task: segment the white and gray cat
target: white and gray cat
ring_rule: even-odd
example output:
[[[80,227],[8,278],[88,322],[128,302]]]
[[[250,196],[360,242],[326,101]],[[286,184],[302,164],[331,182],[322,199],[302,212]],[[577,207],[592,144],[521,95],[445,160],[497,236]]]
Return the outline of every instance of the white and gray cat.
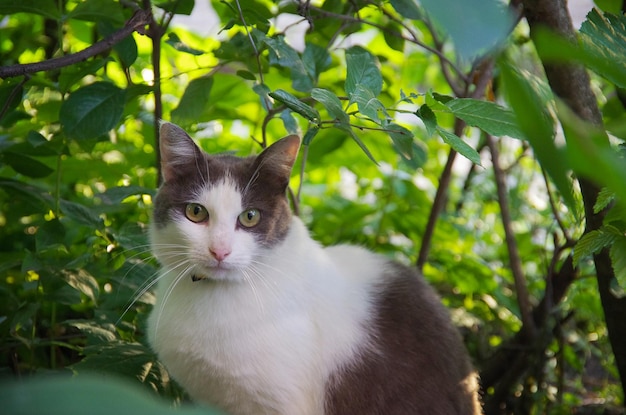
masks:
[[[162,183],[155,200],[151,239],[153,252],[162,265],[157,288],[157,301],[149,320],[149,342],[172,375],[194,399],[221,408],[231,414],[264,415],[401,414],[455,415],[480,413],[477,382],[462,340],[435,292],[415,271],[358,247],[342,245],[324,248],[312,239],[300,219],[291,215],[286,190],[300,144],[298,136],[289,136],[273,144],[257,156],[241,158],[230,155],[209,155],[200,150],[183,130],[171,123],[163,123],[160,130]]]

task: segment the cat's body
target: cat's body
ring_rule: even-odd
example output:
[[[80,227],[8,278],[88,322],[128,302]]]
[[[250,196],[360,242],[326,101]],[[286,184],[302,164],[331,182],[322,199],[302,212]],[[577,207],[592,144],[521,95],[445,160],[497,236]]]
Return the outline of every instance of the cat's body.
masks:
[[[234,415],[408,414],[450,415],[479,413],[476,381],[460,336],[433,290],[413,271],[358,247],[346,246],[323,248],[311,238],[301,221],[290,214],[285,191],[299,144],[297,137],[287,137],[271,147],[258,157],[242,159],[229,156],[209,156],[201,152],[183,131],[168,123],[161,127],[162,165],[164,182],[155,201],[154,223],[151,233],[154,253],[164,267],[157,288],[157,301],[149,321],[149,340],[175,379],[183,385],[193,399],[217,406]]]

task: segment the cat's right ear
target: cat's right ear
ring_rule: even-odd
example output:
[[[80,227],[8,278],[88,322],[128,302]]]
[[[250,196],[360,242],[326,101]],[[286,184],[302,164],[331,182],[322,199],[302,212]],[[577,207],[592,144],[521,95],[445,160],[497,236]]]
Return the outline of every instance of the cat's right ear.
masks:
[[[193,140],[183,129],[172,123],[162,121],[160,125],[159,136],[160,149],[161,171],[163,181],[166,182],[175,178],[183,165],[187,165],[202,153]]]

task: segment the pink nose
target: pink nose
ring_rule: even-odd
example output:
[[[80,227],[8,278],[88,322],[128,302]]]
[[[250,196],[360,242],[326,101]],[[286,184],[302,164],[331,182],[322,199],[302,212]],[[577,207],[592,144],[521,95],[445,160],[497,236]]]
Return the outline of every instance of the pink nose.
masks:
[[[210,248],[209,250],[211,254],[215,259],[219,261],[223,261],[226,257],[230,255],[231,251],[229,249],[225,248]]]

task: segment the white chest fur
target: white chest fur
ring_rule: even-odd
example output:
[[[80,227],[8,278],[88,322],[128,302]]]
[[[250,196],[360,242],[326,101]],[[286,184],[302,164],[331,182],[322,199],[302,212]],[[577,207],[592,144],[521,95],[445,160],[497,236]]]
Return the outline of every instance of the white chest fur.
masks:
[[[311,239],[300,219],[294,218],[287,238],[278,247],[260,252],[250,268],[242,271],[247,276],[219,281],[208,280],[193,282],[190,275],[179,278],[179,270],[165,271],[157,287],[157,301],[149,321],[149,336],[151,344],[177,381],[181,383],[195,400],[218,405],[233,414],[322,414],[326,381],[333,370],[353,359],[368,343],[365,327],[372,311],[369,299],[384,260],[364,250],[352,247],[322,248]]]

